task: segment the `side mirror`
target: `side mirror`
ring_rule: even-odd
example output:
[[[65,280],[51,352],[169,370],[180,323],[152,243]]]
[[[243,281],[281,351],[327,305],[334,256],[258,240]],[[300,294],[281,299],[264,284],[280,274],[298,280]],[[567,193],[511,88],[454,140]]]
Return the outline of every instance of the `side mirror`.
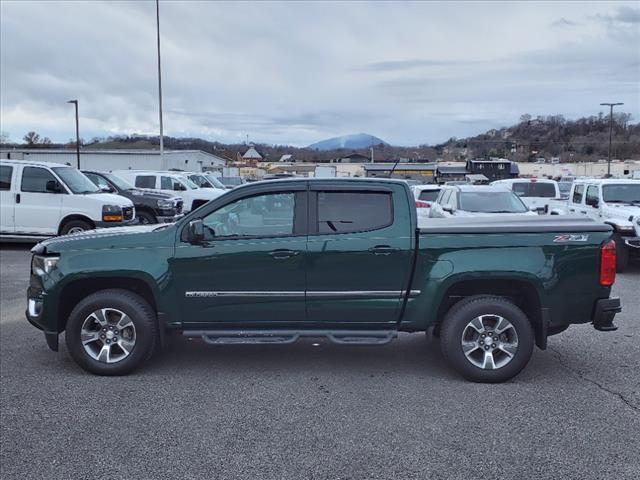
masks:
[[[598,208],[599,204],[598,200],[594,200],[587,198],[585,202],[588,205],[593,207],[594,208]]]
[[[50,180],[46,182],[46,186],[45,188],[47,192],[54,193],[61,193],[62,189],[58,181],[54,180]]]
[[[204,239],[204,225],[202,219],[196,219],[189,222],[187,226],[187,232],[186,239],[189,243],[193,244],[197,244],[201,243]]]
[[[452,207],[448,206],[444,206],[443,205],[442,210],[451,214],[453,214],[455,211],[456,210]]]
[[[107,193],[112,193],[115,191],[112,187],[104,185],[100,187],[100,189],[101,191]]]
[[[183,191],[187,189],[182,185],[177,183],[176,183],[174,186],[173,190],[176,191]]]

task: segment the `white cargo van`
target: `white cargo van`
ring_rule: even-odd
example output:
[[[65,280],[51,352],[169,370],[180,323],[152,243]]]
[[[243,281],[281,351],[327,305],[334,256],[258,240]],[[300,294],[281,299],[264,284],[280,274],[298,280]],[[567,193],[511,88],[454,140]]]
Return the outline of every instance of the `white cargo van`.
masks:
[[[46,162],[37,162],[14,160],[0,160],[0,239],[8,241],[35,241],[51,236],[68,234],[103,227],[122,226],[134,223],[135,211],[132,201],[121,196],[102,192],[89,179],[76,169],[70,166]]]
[[[212,188],[200,188],[182,172],[170,171],[119,170],[111,172],[140,188],[150,189],[175,194],[177,191],[184,201],[183,210],[186,213],[199,207],[225,193],[224,190]]]

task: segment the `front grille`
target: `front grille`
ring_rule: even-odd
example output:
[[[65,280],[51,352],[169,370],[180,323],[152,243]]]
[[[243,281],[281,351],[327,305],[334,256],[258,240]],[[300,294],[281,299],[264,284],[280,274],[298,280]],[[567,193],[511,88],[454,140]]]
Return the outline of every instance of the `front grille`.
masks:
[[[183,202],[184,201],[180,200],[176,202],[176,214],[178,214],[182,213],[183,206]]]
[[[123,207],[122,212],[123,210],[123,219],[126,220],[132,220],[134,216],[134,211],[133,207]]]

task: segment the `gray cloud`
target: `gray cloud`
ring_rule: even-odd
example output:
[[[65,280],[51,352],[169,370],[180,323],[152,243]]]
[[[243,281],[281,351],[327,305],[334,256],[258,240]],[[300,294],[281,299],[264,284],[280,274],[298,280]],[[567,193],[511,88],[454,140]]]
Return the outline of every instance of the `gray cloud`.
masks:
[[[612,97],[625,102],[625,109],[638,118],[640,113],[637,84],[640,79],[636,10],[624,4],[580,3],[581,18],[575,19],[575,3],[420,3],[352,2],[332,3],[200,2],[161,2],[165,130],[168,135],[200,136],[221,141],[238,141],[248,134],[252,140],[272,143],[305,145],[324,138],[361,131],[374,133],[390,143],[413,144],[441,141],[452,136],[460,137],[516,121],[523,112],[535,114],[562,113],[569,117],[598,113],[598,103]],[[59,141],[73,137],[73,111],[65,102],[72,97],[80,100],[81,134],[86,138],[117,133],[157,133],[157,86],[155,56],[155,8],[153,2],[0,2],[0,128],[18,140],[30,128]],[[569,29],[550,26],[560,20],[574,24]],[[522,25],[542,25],[534,35]]]

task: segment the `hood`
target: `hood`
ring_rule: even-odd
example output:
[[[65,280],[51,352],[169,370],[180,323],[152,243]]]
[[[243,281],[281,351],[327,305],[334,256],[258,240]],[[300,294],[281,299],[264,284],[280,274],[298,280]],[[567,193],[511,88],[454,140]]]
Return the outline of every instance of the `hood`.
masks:
[[[89,201],[96,201],[101,203],[105,205],[133,206],[133,203],[128,199],[120,195],[108,193],[91,193],[89,194],[76,194],[79,196],[83,196]]]
[[[614,216],[620,218],[629,219],[629,217],[633,217],[634,219],[640,215],[640,206],[631,205],[627,204],[607,204],[603,211],[608,215]]]
[[[168,241],[172,242],[175,237],[175,224],[155,224],[149,225],[103,228],[78,233],[55,237],[42,241],[32,248],[32,253],[56,253],[68,250],[95,250],[119,248],[139,248],[143,247],[154,248],[165,245]]]

